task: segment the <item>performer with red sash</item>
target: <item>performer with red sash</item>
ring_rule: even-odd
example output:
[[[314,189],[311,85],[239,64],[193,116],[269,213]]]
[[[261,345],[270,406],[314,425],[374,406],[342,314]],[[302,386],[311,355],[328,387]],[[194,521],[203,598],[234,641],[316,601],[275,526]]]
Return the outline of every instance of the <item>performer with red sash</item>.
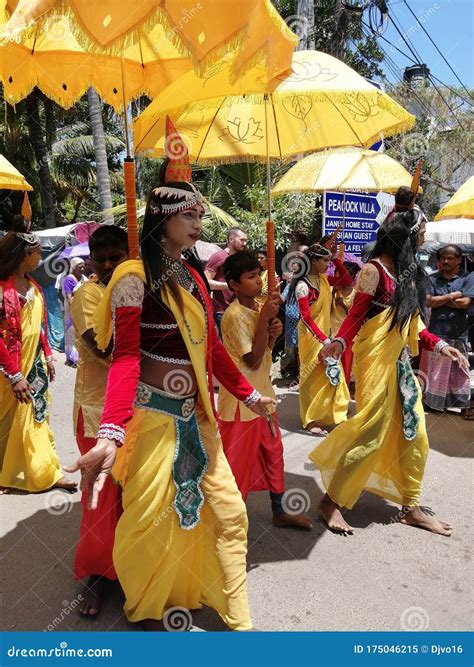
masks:
[[[53,380],[55,374],[52,354],[47,339],[47,321],[45,300],[40,287],[28,274],[35,269],[42,257],[39,237],[27,231],[28,226],[21,216],[17,216],[15,230],[8,233],[0,242],[0,321],[1,325],[0,350],[0,485],[2,493],[6,493],[12,488],[33,492],[45,491],[54,487],[75,490],[78,484],[65,478],[62,472],[55,448],[53,435],[48,423],[49,381]]]
[[[202,603],[214,608],[230,628],[237,630],[251,629],[246,587],[247,520],[246,509],[224,453],[218,431],[213,400],[212,375],[257,414],[265,414],[275,399],[261,396],[240,373],[219,341],[213,319],[212,303],[198,259],[191,250],[199,237],[204,210],[202,196],[193,185],[185,147],[182,143],[184,157],[164,162],[159,186],[151,191],[147,204],[141,242],[142,261],[134,259],[117,266],[96,314],[97,343],[104,350],[113,336],[114,345],[104,407],[97,443],[72,469],[81,468],[92,508],[96,507],[99,494],[110,471],[123,486],[123,513],[117,525],[113,558],[118,577],[126,596],[125,611],[130,621],[161,619],[171,607],[199,608]],[[177,134],[168,118],[168,133]]]
[[[344,347],[353,342],[357,414],[339,426],[311,453],[310,458],[320,471],[326,492],[321,504],[321,512],[329,528],[337,532],[350,533],[353,529],[342,516],[342,509],[353,507],[364,489],[402,506],[399,516],[400,522],[420,527],[438,534],[450,536],[452,528],[448,522],[435,519],[431,510],[420,505],[421,486],[429,447],[419,384],[411,368],[410,359],[418,354],[419,345],[448,357],[464,368],[467,362],[460,352],[426,330],[423,321],[426,296],[426,275],[416,259],[417,249],[423,242],[426,227],[422,217],[415,209],[403,213],[395,213],[379,228],[370,261],[360,271],[354,302],[335,339],[320,351],[321,362],[328,356],[339,359]]]

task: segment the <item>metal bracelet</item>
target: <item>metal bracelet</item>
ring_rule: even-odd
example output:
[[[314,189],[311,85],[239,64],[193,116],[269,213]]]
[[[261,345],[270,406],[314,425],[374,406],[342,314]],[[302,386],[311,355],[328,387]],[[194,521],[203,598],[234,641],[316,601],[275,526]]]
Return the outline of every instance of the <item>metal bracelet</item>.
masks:
[[[16,372],[18,373],[12,374],[5,373],[5,376],[9,382],[12,386],[25,378],[21,372]]]
[[[253,389],[252,393],[243,401],[244,405],[249,408],[256,404],[262,397],[262,396],[257,390]]]
[[[447,341],[439,340],[436,344],[434,348],[434,352],[437,353],[441,353],[441,352],[444,348],[449,346],[449,343],[445,342]]]
[[[346,349],[346,344],[345,340],[341,337],[335,337],[332,342],[338,342],[341,344],[343,353]]]
[[[100,425],[99,429],[96,436],[97,439],[104,438],[117,441],[121,444],[123,444],[125,437],[125,432],[123,428],[114,424],[109,423],[105,423]]]

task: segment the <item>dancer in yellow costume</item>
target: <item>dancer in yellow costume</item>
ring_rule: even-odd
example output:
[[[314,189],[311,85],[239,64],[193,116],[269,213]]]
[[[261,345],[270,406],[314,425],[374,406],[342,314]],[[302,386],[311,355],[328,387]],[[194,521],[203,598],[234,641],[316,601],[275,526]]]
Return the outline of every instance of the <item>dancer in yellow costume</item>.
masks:
[[[353,346],[357,415],[340,425],[311,453],[310,458],[319,469],[327,492],[321,503],[321,512],[329,527],[338,532],[350,533],[353,529],[343,518],[341,509],[353,507],[364,489],[403,506],[398,519],[403,523],[418,526],[443,535],[451,535],[450,523],[434,519],[429,509],[420,506],[421,485],[429,447],[419,385],[410,365],[410,357],[418,354],[418,344],[456,360],[462,366],[466,362],[460,353],[427,331],[422,320],[426,295],[426,277],[416,258],[417,247],[424,239],[424,223],[416,211],[392,215],[379,229],[371,260],[362,270],[359,277],[354,304],[333,342],[322,350],[320,357],[339,357],[345,346],[357,336]]]
[[[303,253],[300,263],[301,268],[290,287],[288,299],[290,303],[296,299],[301,319],[298,325],[298,350],[300,362],[300,379],[299,386],[300,408],[300,417],[304,428],[316,435],[328,435],[322,427],[341,423],[346,420],[349,400],[349,392],[339,363],[329,367],[318,361],[318,354],[322,347],[330,342],[330,324],[332,297],[331,286],[342,287],[351,284],[351,278],[341,261],[333,258],[338,276],[325,276],[331,257],[331,252],[319,244],[314,244]]]
[[[75,490],[77,483],[64,478],[54,444],[54,438],[48,423],[49,381],[55,378],[53,360],[47,337],[45,300],[38,284],[27,274],[35,269],[41,259],[40,237],[28,232],[28,225],[21,216],[15,216],[14,230],[8,233],[0,243],[0,323],[1,327],[0,346],[0,487],[2,493],[7,493],[12,488],[30,492],[40,492],[54,487]]]
[[[115,461],[117,445],[122,443],[113,474],[123,486],[123,514],[117,526],[113,561],[126,597],[125,610],[130,621],[162,619],[168,610],[177,606],[195,610],[203,603],[215,609],[230,628],[237,630],[251,629],[246,588],[247,517],[245,506],[223,451],[214,411],[212,375],[257,414],[266,414],[267,406],[275,404],[274,399],[262,396],[252,388],[235,366],[218,339],[213,320],[212,304],[198,259],[189,251],[185,262],[181,257],[182,248],[191,250],[199,236],[203,212],[202,197],[190,182],[189,165],[175,161],[165,162],[160,186],[151,191],[146,210],[141,245],[143,261],[128,261],[116,268],[97,313],[97,342],[103,349],[114,334],[114,352],[108,379],[105,406],[96,446],[78,461],[90,493],[90,506],[95,507],[100,490]]]

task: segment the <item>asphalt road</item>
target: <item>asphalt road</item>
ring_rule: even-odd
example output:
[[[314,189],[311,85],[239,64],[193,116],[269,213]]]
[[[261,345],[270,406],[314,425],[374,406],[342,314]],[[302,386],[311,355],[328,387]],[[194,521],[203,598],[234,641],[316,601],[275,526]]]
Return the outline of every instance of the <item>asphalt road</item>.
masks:
[[[319,476],[307,459],[316,439],[300,432],[297,395],[282,388],[279,415],[284,439],[287,489],[295,489],[316,521],[312,532],[304,533],[272,527],[269,499],[267,493],[251,494],[248,503],[249,521],[248,586],[253,622],[257,630],[336,630],[359,631],[405,629],[439,631],[471,629],[472,617],[472,458],[474,451],[474,423],[464,421],[456,414],[426,415],[431,446],[424,484],[423,503],[454,524],[454,533],[449,539],[393,522],[398,508],[370,494],[364,494],[354,510],[346,515],[356,529],[353,536],[343,537],[328,532],[318,517],[317,508],[322,492]],[[81,584],[73,579],[73,559],[80,518],[80,493],[52,492],[34,495],[16,494],[0,496],[2,546],[1,629],[6,630],[142,630],[140,626],[128,623],[122,611],[123,597],[117,585],[111,585],[108,598],[98,619],[83,619],[76,610]],[[75,459],[77,450],[72,430],[72,401],[75,371],[64,365],[64,356],[56,353],[58,377],[52,388],[51,421],[61,462],[66,465]],[[192,612],[193,629],[210,631],[226,628],[210,608]]]

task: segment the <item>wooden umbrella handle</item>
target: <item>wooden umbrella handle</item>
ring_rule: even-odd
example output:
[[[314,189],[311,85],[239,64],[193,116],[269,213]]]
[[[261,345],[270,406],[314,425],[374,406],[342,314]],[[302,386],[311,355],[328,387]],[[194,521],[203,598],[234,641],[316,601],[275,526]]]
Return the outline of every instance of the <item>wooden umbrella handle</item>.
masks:
[[[266,225],[267,247],[267,264],[268,286],[268,295],[274,292],[276,288],[275,263],[275,233],[273,221],[267,221]]]
[[[139,259],[139,245],[136,206],[135,168],[135,164],[134,159],[130,157],[126,157],[124,161],[124,179],[127,216],[128,242],[129,246],[129,259]]]

